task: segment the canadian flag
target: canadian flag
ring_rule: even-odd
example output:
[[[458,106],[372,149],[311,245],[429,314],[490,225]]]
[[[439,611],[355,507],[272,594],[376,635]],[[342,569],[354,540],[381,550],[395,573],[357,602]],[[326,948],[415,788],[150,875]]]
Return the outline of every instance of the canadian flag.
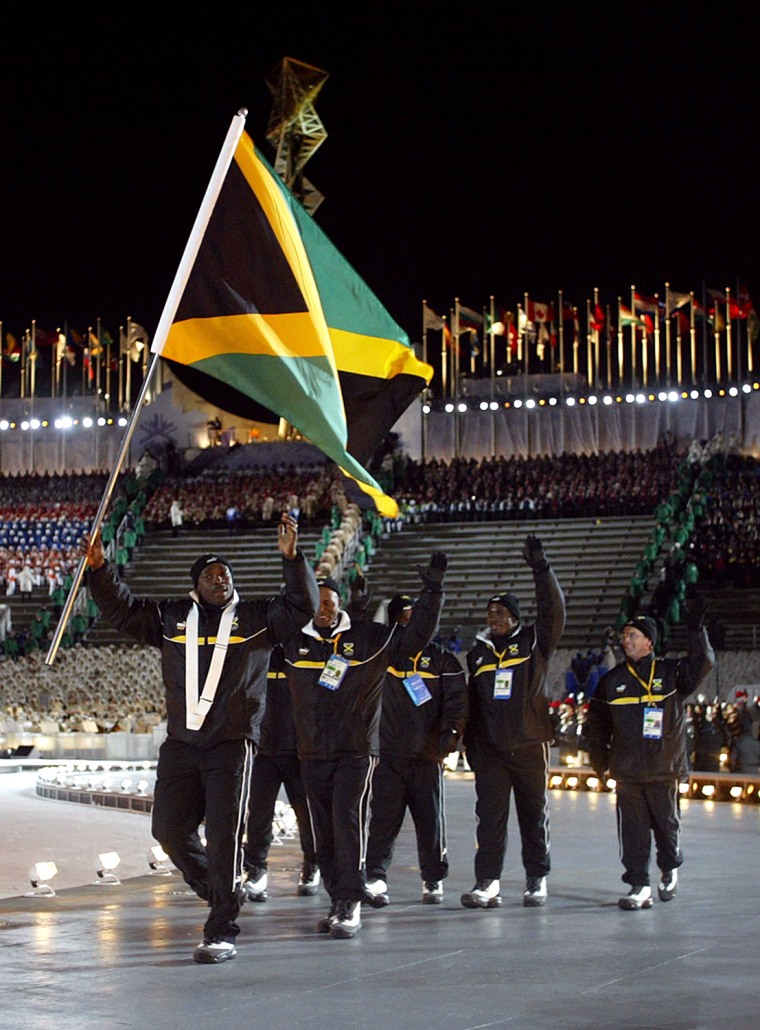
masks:
[[[528,300],[526,313],[528,321],[543,323],[554,320],[554,310],[552,305]]]

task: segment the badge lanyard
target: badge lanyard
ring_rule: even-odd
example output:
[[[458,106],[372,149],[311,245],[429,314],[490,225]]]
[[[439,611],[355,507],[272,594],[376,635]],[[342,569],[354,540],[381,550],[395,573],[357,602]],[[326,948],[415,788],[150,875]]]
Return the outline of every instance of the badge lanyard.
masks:
[[[499,661],[495,673],[493,696],[494,700],[506,700],[511,698],[512,691],[513,669],[508,667],[503,668],[501,665],[502,661],[507,653],[507,648],[500,653],[494,650],[494,653]]]
[[[643,737],[650,739],[661,739],[663,730],[663,709],[653,705],[652,688],[654,677],[656,661],[653,657],[648,683],[641,679],[629,662],[625,663],[630,673],[647,692],[647,704],[644,710],[643,719]]]
[[[237,605],[236,600],[224,609],[221,617],[211,662],[207,674],[202,693],[198,696],[198,628],[199,614],[198,605],[194,603],[188,615],[186,623],[186,673],[185,682],[186,704],[186,725],[188,729],[200,730],[214,700],[226,655],[234,616]]]

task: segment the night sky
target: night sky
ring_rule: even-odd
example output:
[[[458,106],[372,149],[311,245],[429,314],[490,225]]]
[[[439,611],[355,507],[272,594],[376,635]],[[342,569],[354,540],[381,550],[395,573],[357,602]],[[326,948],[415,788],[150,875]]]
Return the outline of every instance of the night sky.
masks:
[[[264,137],[272,103],[264,79],[285,56],[314,65],[330,75],[315,105],[328,136],[305,173],[325,197],[316,220],[413,339],[420,339],[422,298],[440,314],[448,314],[456,298],[479,311],[493,293],[498,307],[515,307],[527,290],[536,301],[554,301],[558,292],[583,309],[597,287],[602,305],[629,300],[632,283],[643,293],[663,292],[666,279],[678,291],[734,287],[740,279],[760,303],[760,222],[757,198],[759,102],[758,49],[747,3],[707,7],[691,4],[469,3],[449,14],[438,3],[363,4],[361,14],[345,14],[345,4],[275,5],[276,15],[222,3],[178,16],[179,25],[161,26],[155,4],[90,21],[87,29],[37,13],[2,39],[4,83],[0,95],[0,321],[18,336],[35,318],[40,329],[92,326],[99,317],[113,335],[129,316],[154,332],[229,123],[238,108],[248,107],[247,131],[269,160],[275,155]]]

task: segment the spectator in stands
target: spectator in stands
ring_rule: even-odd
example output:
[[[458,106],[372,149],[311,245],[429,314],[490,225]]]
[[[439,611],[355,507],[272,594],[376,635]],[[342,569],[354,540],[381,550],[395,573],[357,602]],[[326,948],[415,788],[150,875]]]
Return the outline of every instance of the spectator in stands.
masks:
[[[721,706],[716,704],[709,704],[705,706],[697,705],[694,712],[695,734],[695,750],[693,768],[697,771],[719,772],[721,768],[723,754],[727,752],[730,742],[730,733],[724,721]]]
[[[706,605],[702,598],[693,601],[688,612],[688,653],[681,659],[655,657],[657,626],[655,620],[643,614],[628,620],[621,633],[625,660],[604,675],[589,703],[587,741],[591,765],[603,783],[610,774],[616,781],[616,811],[621,860],[625,870],[622,879],[631,889],[618,903],[622,910],[639,910],[653,906],[649,872],[652,835],[656,846],[656,861],[660,871],[658,894],[661,901],[670,901],[677,891],[678,869],[684,861],[680,847],[679,780],[688,773],[684,719],[684,700],[700,686],[714,665],[714,654],[704,627]]]
[[[17,579],[17,585],[20,593],[28,595],[32,593],[34,585],[34,578],[32,570],[28,564],[24,564],[19,573]]]
[[[758,732],[760,728],[760,722],[753,720],[748,712],[742,707],[737,715],[735,731],[730,744],[729,761],[729,767],[731,771],[736,773],[756,775],[760,774],[760,741]]]
[[[183,511],[179,499],[175,498],[172,502],[170,509],[170,518],[172,530],[172,536],[177,537],[182,526],[183,522]]]
[[[475,775],[477,849],[475,855],[475,885],[460,897],[463,905],[470,908],[491,908],[501,906],[500,882],[506,851],[510,799],[513,792],[520,830],[525,881],[523,900],[525,907],[544,906],[547,896],[546,879],[550,871],[547,781],[549,750],[553,732],[548,710],[547,676],[549,664],[565,625],[565,598],[538,537],[527,535],[522,554],[534,577],[537,616],[535,624],[523,624],[518,599],[508,592],[491,596],[487,606],[487,631],[477,637],[467,656],[469,711],[465,740],[466,758]]]
[[[385,673],[380,726],[380,759],[373,778],[372,812],[367,852],[367,902],[375,908],[388,904],[387,881],[396,842],[408,807],[414,823],[422,888],[422,903],[438,904],[443,901],[443,883],[449,872],[446,830],[443,760],[459,747],[465,729],[467,710],[466,681],[462,665],[450,651],[432,643],[401,662],[392,662]],[[409,595],[396,594],[387,605],[388,624],[408,625],[416,601]]]
[[[192,956],[197,963],[217,963],[236,957],[237,917],[244,897],[242,886],[243,814],[247,811],[250,771],[262,716],[268,664],[273,646],[299,631],[315,610],[318,597],[313,571],[297,547],[298,528],[294,519],[284,512],[277,532],[285,590],[274,598],[245,601],[237,597],[228,561],[213,553],[200,556],[190,570],[194,590],[189,598],[157,602],[135,597],[106,561],[99,538],[86,535],[80,547],[89,565],[89,587],[105,619],[119,630],[160,649],[167,692],[168,719],[167,736],[160,749],[152,815],[152,832],[193,890],[210,905],[203,938]],[[205,820],[207,844],[204,848],[197,829]]]

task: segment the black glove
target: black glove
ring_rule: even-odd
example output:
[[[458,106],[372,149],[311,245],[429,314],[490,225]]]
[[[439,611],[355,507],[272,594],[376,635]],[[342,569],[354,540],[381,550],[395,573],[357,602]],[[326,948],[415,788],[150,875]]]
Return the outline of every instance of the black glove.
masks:
[[[548,568],[548,562],[545,556],[542,543],[535,535],[528,535],[523,548],[523,556],[526,562],[533,571],[542,571]]]
[[[418,564],[416,567],[418,572],[422,579],[424,588],[429,591],[435,593],[441,592],[444,577],[447,567],[447,555],[443,552],[433,552],[427,570]]]
[[[450,753],[458,749],[459,736],[455,729],[450,728],[442,730],[439,739],[438,753],[441,758],[445,758]]]
[[[701,629],[704,624],[707,608],[707,601],[702,597],[697,597],[686,604],[686,621],[687,629],[691,631],[697,631]]]
[[[350,617],[355,621],[366,621],[371,594],[367,589],[366,580],[362,575],[357,575],[351,585],[349,608]]]

